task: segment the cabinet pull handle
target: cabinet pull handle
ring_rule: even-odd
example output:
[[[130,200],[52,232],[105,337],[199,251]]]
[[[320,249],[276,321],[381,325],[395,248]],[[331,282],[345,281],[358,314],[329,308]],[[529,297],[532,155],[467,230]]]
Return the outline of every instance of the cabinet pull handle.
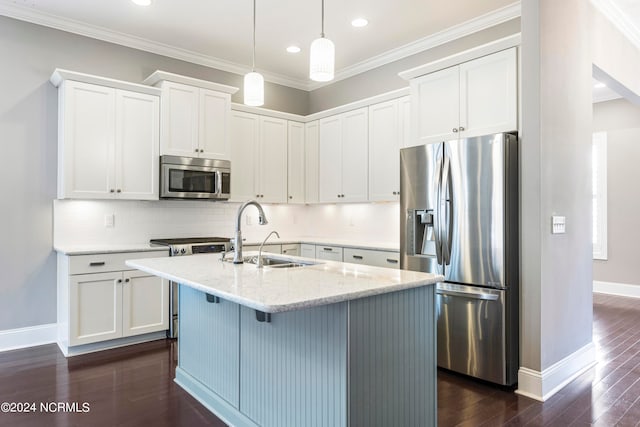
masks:
[[[131,282],[130,281],[130,278],[126,278],[125,281],[127,283]]]
[[[465,128],[461,126],[460,128],[459,126],[459,131],[464,131],[465,129]]]
[[[457,128],[453,128],[452,130],[455,134],[456,132],[457,134],[458,130]]]
[[[353,255],[354,260],[355,259],[362,260],[363,258],[363,256],[357,255]]]
[[[105,262],[103,261],[99,262],[90,262],[89,265],[91,267],[95,267],[104,266],[105,264]]]
[[[332,248],[330,248],[324,247],[323,250],[326,251],[332,251]]]
[[[394,259],[387,258],[386,261],[393,264],[397,264],[398,262],[398,260]]]

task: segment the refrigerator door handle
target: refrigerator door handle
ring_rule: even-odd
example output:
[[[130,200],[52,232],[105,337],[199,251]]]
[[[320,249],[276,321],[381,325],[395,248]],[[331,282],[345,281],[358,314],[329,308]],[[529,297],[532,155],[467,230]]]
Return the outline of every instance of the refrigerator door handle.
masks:
[[[450,158],[445,153],[445,157],[443,169],[443,177],[442,184],[440,189],[439,204],[441,211],[441,227],[442,255],[442,261],[444,265],[449,265],[451,250],[450,246],[452,242],[451,228],[452,216],[452,205],[451,200],[448,200],[449,194]]]
[[[452,296],[465,297],[465,298],[481,300],[485,300],[494,301],[499,299],[499,295],[495,294],[491,294],[480,292],[468,292],[449,290],[445,290],[437,289],[437,294],[447,296],[447,295]]]
[[[441,212],[440,205],[441,187],[440,183],[442,170],[442,157],[438,157],[435,172],[434,190],[436,199],[434,214],[433,225],[435,241],[437,265],[442,265],[443,257],[441,239]]]

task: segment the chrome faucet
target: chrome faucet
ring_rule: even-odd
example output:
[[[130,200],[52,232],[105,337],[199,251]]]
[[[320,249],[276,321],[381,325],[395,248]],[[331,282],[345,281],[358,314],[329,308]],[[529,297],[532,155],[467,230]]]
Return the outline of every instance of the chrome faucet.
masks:
[[[258,209],[259,213],[258,220],[260,225],[266,225],[268,222],[265,215],[262,207],[259,203],[254,200],[250,200],[242,204],[237,211],[236,224],[234,243],[235,250],[233,262],[235,264],[239,264],[243,263],[242,245],[241,224],[241,217],[242,213],[246,207],[250,205],[254,205]]]
[[[279,233],[276,231],[271,231],[263,241],[259,248],[259,252],[257,262],[257,268],[263,268],[263,264],[262,253],[263,247],[270,236],[274,234],[279,238],[280,238]]]

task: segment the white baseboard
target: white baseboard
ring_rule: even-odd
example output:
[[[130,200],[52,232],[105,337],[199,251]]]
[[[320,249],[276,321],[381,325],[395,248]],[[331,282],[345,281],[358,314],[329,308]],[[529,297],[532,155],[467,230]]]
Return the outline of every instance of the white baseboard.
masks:
[[[548,399],[577,377],[591,368],[596,364],[595,351],[595,345],[591,342],[548,368],[545,369],[541,372],[527,368],[521,367],[518,373],[518,388],[515,393],[543,402]]]
[[[597,281],[593,281],[593,292],[600,293],[636,298],[640,298],[640,285],[629,284],[610,282]]]
[[[57,324],[53,323],[29,327],[0,331],[0,352],[5,351],[41,345],[46,344],[55,343],[57,336]]]

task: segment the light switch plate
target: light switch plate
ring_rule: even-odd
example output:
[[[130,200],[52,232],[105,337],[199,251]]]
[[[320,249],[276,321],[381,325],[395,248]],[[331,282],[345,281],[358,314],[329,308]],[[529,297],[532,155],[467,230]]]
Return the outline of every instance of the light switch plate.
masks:
[[[565,223],[566,219],[565,216],[552,216],[552,234],[564,234],[566,231]]]
[[[113,228],[115,224],[115,214],[108,214],[104,216],[104,226],[107,228]]]

